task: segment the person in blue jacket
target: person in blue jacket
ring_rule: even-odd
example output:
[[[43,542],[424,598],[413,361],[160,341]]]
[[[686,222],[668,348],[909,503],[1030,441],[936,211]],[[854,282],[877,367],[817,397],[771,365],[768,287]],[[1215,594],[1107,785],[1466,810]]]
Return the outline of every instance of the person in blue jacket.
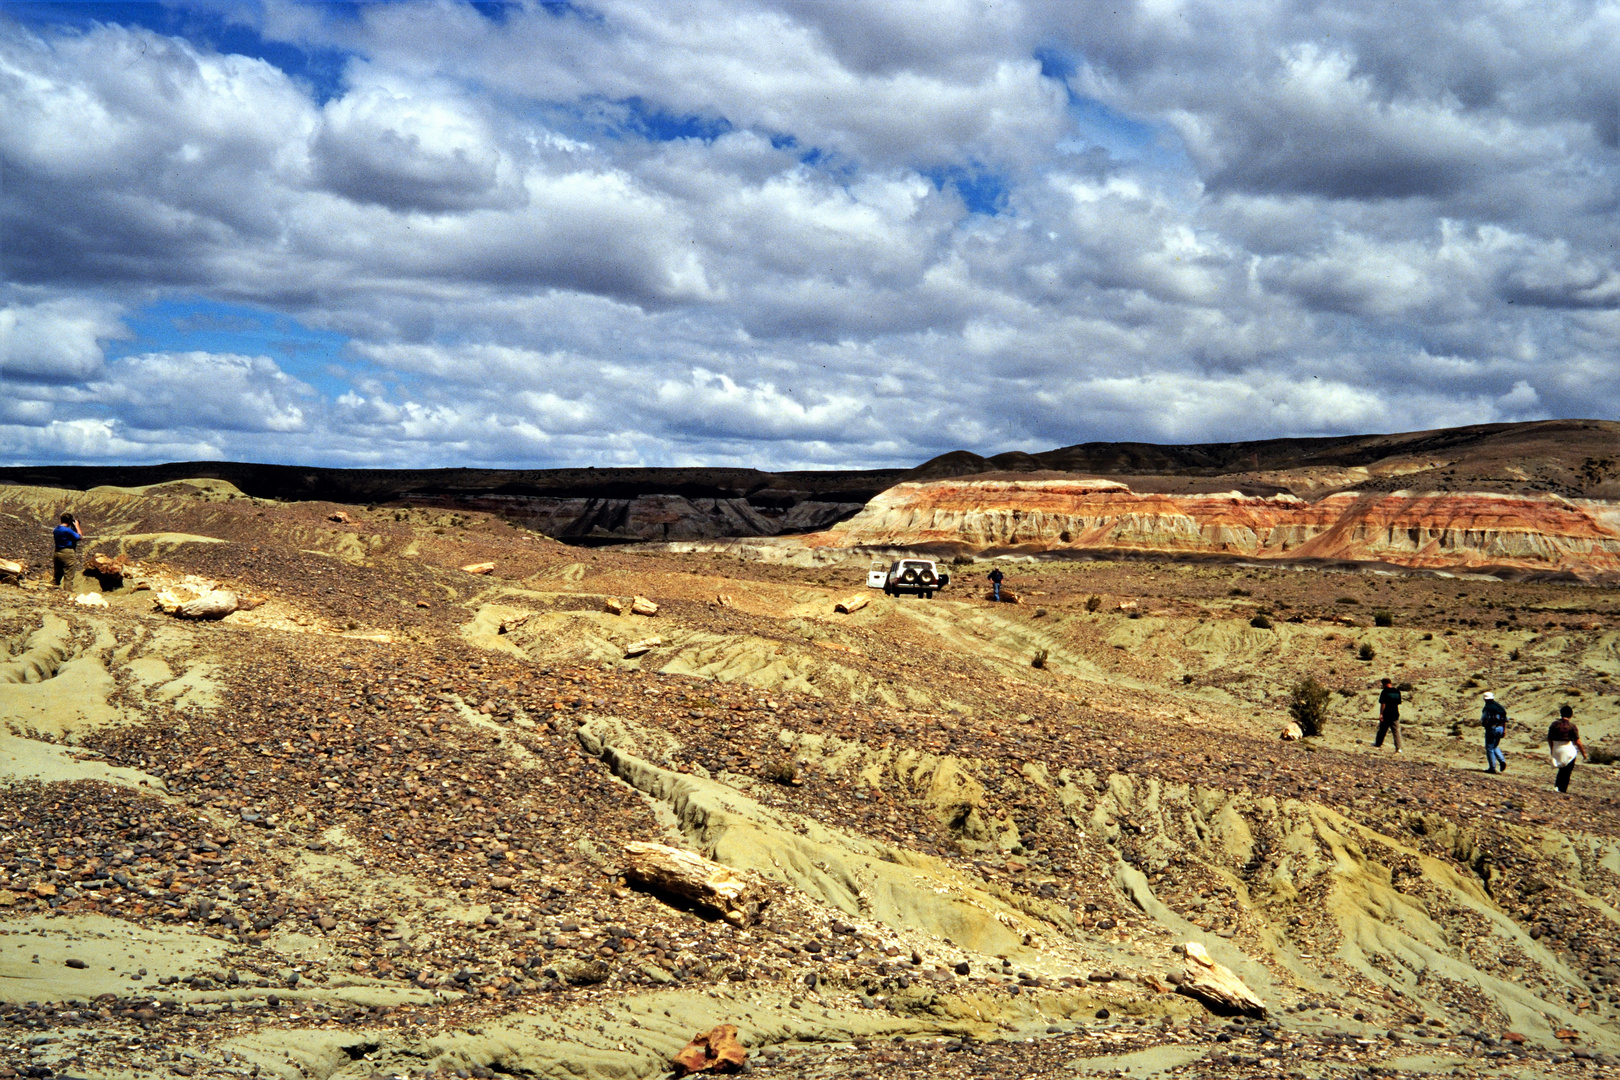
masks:
[[[999,567],[994,567],[987,576],[991,583],[992,587],[992,592],[991,599],[994,601],[1001,601],[1001,589],[1004,576]]]
[[[1508,715],[1503,705],[1495,699],[1493,693],[1487,691],[1484,695],[1481,722],[1484,732],[1485,747],[1488,773],[1505,772],[1507,763],[1504,755],[1500,748],[1500,742],[1504,736]]]
[[[76,583],[79,556],[78,545],[83,539],[79,524],[73,514],[64,512],[61,516],[60,522],[53,531],[54,550],[53,569],[53,586],[64,587],[71,591]]]

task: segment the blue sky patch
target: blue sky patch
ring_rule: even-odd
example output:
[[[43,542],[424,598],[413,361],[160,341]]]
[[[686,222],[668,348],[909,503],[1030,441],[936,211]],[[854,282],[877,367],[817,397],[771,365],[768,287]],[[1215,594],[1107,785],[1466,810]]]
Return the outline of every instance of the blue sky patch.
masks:
[[[76,2],[0,1],[0,10],[25,25],[87,28],[96,23],[143,28],[162,35],[180,38],[221,53],[250,56],[271,64],[290,77],[308,84],[318,102],[323,103],[341,92],[343,70],[351,55],[343,51],[326,49],[307,49],[290,43],[264,39],[256,28],[230,19],[221,10],[182,4],[118,2],[114,0],[80,0]],[[318,4],[331,17],[349,19],[358,18],[358,4]]]
[[[1004,178],[983,169],[952,166],[922,172],[940,191],[949,186],[955,189],[971,213],[995,216],[1005,209],[1009,186]]]
[[[287,316],[242,305],[193,299],[161,300],[123,319],[135,336],[108,344],[108,360],[147,353],[196,351],[270,357],[285,372],[315,387],[324,395],[332,398],[349,390],[348,380],[334,373],[351,362],[347,355],[348,336],[329,331],[313,329]]]

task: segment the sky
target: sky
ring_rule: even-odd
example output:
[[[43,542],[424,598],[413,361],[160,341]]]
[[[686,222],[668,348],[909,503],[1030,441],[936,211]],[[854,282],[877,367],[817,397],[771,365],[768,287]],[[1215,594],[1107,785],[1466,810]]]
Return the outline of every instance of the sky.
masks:
[[[363,467],[751,466],[770,469],[910,466],[951,449],[1037,451],[1094,439],[1185,443],[1390,431],[1554,417],[1620,418],[1620,3],[919,0],[585,0],[549,3],[0,3],[0,463],[121,463],[221,459]]]

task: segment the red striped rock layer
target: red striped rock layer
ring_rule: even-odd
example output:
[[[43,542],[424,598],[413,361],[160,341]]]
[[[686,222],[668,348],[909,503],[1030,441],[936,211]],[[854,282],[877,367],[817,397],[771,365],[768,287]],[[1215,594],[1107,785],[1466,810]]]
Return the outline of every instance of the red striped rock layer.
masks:
[[[1237,493],[1184,495],[1137,493],[1122,484],[1106,480],[950,481],[899,484],[871,500],[857,516],[807,540],[818,546],[898,546],[952,544],[978,550],[997,548],[1111,550],[1225,554],[1258,559],[1372,560],[1419,568],[1511,567],[1537,571],[1566,570],[1585,576],[1620,572],[1620,505],[1603,501],[1482,493],[1338,493],[1310,503],[1291,495],[1260,497]]]

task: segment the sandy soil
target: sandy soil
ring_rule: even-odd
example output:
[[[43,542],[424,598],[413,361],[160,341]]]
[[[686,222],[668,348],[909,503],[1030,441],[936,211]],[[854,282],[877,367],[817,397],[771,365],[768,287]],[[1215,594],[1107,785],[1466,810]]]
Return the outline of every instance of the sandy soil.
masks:
[[[1619,1067],[1620,784],[1608,765],[1580,765],[1570,795],[1556,794],[1539,740],[1556,705],[1571,702],[1590,748],[1620,750],[1612,682],[1620,670],[1612,593],[1567,585],[1170,563],[1002,561],[1021,604],[985,603],[982,562],[952,566],[956,582],[932,601],[881,597],[851,616],[832,605],[863,590],[866,556],[732,545],[577,550],[475,514],[256,501],[217,481],[135,490],[0,489],[0,554],[39,565],[47,524],[69,500],[101,550],[140,561],[99,608],[32,577],[0,595],[0,1075],[347,1077],[449,1075],[660,1077],[686,1039],[723,1021],[738,1024],[756,1070],[786,1076],[1283,1076],[1452,1074],[1593,1075]],[[760,877],[772,898],[759,923],[739,927],[625,882],[624,842],[671,842]],[[1222,1018],[1174,988],[1180,942],[1197,940],[1268,1003],[1265,1018]],[[215,623],[185,623],[153,610],[153,594],[187,584],[228,587],[257,604]],[[1309,674],[1332,690],[1323,737],[1284,743],[1289,688]],[[1513,717],[1506,775],[1485,775],[1477,721],[1483,689],[1503,697]],[[1409,685],[1402,755],[1369,746],[1378,676]],[[609,615],[604,599],[653,598],[656,616]],[[630,660],[625,646],[655,635],[660,644]]]

